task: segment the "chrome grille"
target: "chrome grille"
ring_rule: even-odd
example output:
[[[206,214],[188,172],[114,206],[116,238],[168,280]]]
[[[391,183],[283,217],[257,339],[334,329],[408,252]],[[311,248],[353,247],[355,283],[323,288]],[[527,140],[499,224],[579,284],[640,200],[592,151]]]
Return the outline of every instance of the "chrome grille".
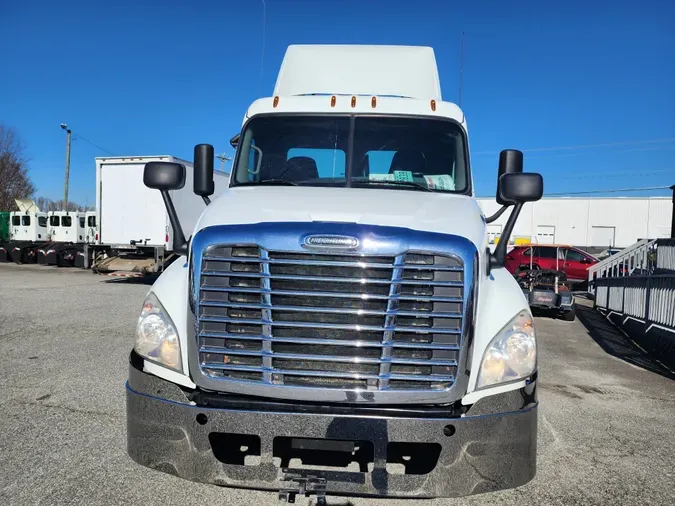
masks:
[[[340,389],[444,391],[452,387],[456,377],[463,324],[464,266],[459,257],[434,255],[412,252],[397,256],[358,256],[306,253],[284,253],[247,245],[214,245],[206,248],[201,259],[197,321],[199,362],[202,373],[211,378],[279,385]]]

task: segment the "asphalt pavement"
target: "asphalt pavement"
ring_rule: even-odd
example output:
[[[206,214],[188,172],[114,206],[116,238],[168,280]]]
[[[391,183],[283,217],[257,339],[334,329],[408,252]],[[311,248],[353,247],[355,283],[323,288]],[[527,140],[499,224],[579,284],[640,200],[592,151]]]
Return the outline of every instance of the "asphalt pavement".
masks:
[[[279,505],[275,493],[231,489],[193,483],[136,465],[126,454],[124,385],[136,318],[149,286],[141,282],[109,279],[83,270],[0,264],[0,505],[50,505],[73,504],[100,505],[139,504],[147,505]],[[329,497],[328,505],[524,505],[616,505],[620,504],[675,505],[675,375],[613,328],[589,308],[579,306],[580,319],[571,323],[543,317],[536,320],[540,353],[538,471],[534,481],[518,489],[457,499],[419,500],[390,500]],[[297,505],[315,504],[310,499],[298,498]]]

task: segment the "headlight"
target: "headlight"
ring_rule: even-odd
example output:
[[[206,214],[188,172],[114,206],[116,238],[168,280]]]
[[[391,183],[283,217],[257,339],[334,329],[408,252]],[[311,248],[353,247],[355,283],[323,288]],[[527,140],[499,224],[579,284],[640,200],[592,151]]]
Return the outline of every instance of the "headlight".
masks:
[[[136,332],[135,349],[138,354],[147,359],[182,373],[182,366],[178,334],[172,321],[155,295],[151,292],[146,298],[138,322]]]
[[[484,355],[477,380],[477,388],[484,387],[517,380],[530,376],[536,369],[536,343],[534,327],[532,317],[528,312],[523,311],[514,318],[495,336]]]

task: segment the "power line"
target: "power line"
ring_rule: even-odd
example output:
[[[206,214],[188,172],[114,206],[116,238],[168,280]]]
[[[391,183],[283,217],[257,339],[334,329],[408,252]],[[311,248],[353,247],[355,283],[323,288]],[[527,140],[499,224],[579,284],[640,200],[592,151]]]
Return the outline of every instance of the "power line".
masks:
[[[574,150],[594,148],[615,147],[631,145],[653,144],[664,143],[670,143],[675,142],[675,138],[663,138],[661,139],[656,139],[636,141],[627,141],[610,143],[594,144],[590,144],[571,146],[544,147],[540,148],[533,148],[521,150],[525,153],[532,152],[560,151],[567,150]],[[475,152],[471,155],[490,155],[499,154],[500,151],[484,151],[480,152]]]
[[[115,154],[108,150],[84,138],[80,135],[73,132],[74,139],[78,139],[83,141],[112,156],[115,156]]]
[[[600,152],[602,151],[585,151],[587,152],[567,153],[549,153],[540,155],[530,156],[527,157],[528,160],[544,158],[565,157],[594,156],[592,155],[604,155],[608,154],[608,151]],[[675,149],[675,145],[660,145],[662,146],[657,146],[634,148],[630,148],[610,150],[609,152],[616,153],[643,151],[657,151]]]
[[[557,173],[546,175],[544,177],[552,177],[559,176],[568,179],[581,179],[597,177],[601,177],[605,179],[617,177],[627,177],[646,176],[657,175],[667,173],[675,173],[675,168],[670,169],[664,169],[641,172],[616,172],[604,173],[600,172],[590,173]]]
[[[655,187],[629,188],[617,189],[593,190],[582,191],[572,192],[568,192],[546,193],[545,196],[555,196],[578,195],[587,194],[610,193],[627,192],[648,191],[670,189],[670,186],[657,186]]]
[[[665,189],[670,190],[672,186],[657,186],[655,187],[629,188],[617,189],[593,190],[573,192],[563,192],[545,193],[543,197],[558,196],[565,196],[576,195],[591,194],[610,193],[629,192],[648,191],[663,190]],[[490,195],[477,196],[478,199],[490,198],[494,198],[494,194]]]

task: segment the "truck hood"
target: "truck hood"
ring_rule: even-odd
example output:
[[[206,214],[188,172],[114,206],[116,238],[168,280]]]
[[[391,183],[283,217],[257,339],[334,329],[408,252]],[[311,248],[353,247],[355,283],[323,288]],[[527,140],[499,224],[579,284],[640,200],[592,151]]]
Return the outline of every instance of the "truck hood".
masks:
[[[486,230],[482,211],[474,197],[406,190],[342,188],[253,186],[227,189],[207,207],[196,226],[194,232],[210,226],[259,223],[266,222],[341,222],[400,227],[417,230],[457,235],[470,239],[481,252],[486,246]]]

